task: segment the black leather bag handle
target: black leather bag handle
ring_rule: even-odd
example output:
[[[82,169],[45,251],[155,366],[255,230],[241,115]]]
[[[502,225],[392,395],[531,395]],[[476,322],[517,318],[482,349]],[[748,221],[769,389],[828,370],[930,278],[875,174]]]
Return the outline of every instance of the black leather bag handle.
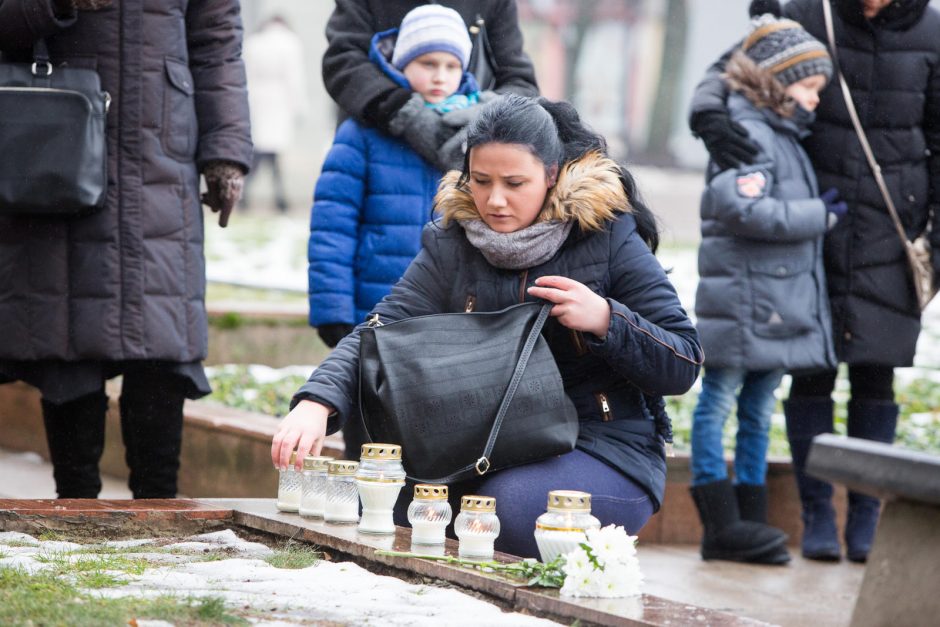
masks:
[[[488,438],[482,454],[473,464],[469,464],[446,476],[434,479],[427,479],[408,476],[408,479],[417,483],[449,484],[472,470],[480,477],[488,472],[490,465],[489,457],[495,444],[502,423],[506,413],[524,374],[528,361],[551,310],[553,303],[545,303],[541,307],[521,351],[516,365],[497,412]],[[364,417],[361,416],[366,437],[371,443],[373,440]]]

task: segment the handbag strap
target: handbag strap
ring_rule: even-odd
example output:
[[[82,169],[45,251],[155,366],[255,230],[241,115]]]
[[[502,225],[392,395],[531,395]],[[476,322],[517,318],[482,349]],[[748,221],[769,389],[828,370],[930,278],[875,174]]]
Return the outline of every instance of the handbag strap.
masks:
[[[544,303],[540,310],[527,337],[497,412],[488,438],[482,454],[475,462],[459,469],[447,476],[435,479],[408,478],[418,483],[430,483],[449,484],[470,471],[474,471],[481,476],[487,473],[491,465],[489,458],[496,441],[503,420],[523,376],[529,359],[554,303]],[[366,430],[366,435],[371,442],[372,438],[363,419],[363,425]]]
[[[822,0],[827,36],[830,47],[830,52],[846,106],[848,112],[866,158],[888,210],[896,231],[904,247],[908,262],[915,277],[917,276],[916,255],[911,242],[908,238],[893,201],[883,176],[882,170],[875,157],[860,121],[849,87],[841,70],[837,54],[835,39],[831,4],[830,0]],[[919,303],[923,302],[921,285],[915,278],[913,282]]]

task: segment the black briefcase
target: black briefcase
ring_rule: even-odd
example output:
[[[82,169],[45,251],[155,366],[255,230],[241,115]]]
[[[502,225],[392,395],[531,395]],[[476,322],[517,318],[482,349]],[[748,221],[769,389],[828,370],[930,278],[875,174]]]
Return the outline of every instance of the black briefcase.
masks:
[[[403,446],[403,461],[409,477],[420,482],[449,483],[572,451],[579,431],[577,412],[564,390],[558,367],[541,331],[553,304],[524,303],[494,312],[449,313],[415,317],[360,330],[360,409],[370,440],[397,443]]]
[[[34,61],[30,63],[0,62],[0,215],[68,215],[87,212],[104,204],[107,185],[105,120],[111,97],[102,90],[97,72],[87,69],[52,65],[44,42],[40,40],[34,48]]]

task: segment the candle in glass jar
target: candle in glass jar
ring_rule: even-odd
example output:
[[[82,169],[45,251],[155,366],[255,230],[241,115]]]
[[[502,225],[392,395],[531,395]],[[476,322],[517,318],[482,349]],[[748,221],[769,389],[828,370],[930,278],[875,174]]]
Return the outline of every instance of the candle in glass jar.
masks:
[[[297,512],[299,508],[302,494],[302,476],[294,467],[296,460],[296,451],[291,453],[289,465],[287,469],[279,470],[278,495],[277,494],[276,506],[278,510],[286,512]]]
[[[412,528],[411,544],[426,545],[436,545],[445,543],[445,530],[452,517],[452,511],[448,499],[448,489],[447,485],[417,484],[414,489],[414,498],[408,509],[407,516]]]
[[[600,522],[591,513],[591,495],[585,492],[562,490],[549,491],[547,511],[537,518],[534,535],[542,562],[547,564],[560,554],[566,554],[576,549],[582,543],[586,541],[586,530],[591,529],[600,529]]]
[[[362,517],[359,523],[359,531],[363,533],[382,534],[394,534],[393,509],[405,480],[405,473],[401,460],[401,446],[393,444],[370,443],[362,445],[360,462],[356,475],[359,497],[362,503]]]
[[[304,458],[303,467],[303,488],[299,508],[300,515],[307,517],[323,517],[326,498],[326,487],[327,465],[334,458],[326,456],[315,456],[309,455]]]
[[[346,460],[333,460],[328,463],[326,501],[324,511],[324,520],[329,523],[356,523],[359,519],[359,502],[355,476],[358,466],[357,462]]]
[[[480,559],[492,559],[494,552],[494,542],[499,533],[500,525],[496,512],[495,498],[475,495],[469,495],[461,497],[461,510],[455,521],[455,532],[459,539],[458,552],[461,557]]]

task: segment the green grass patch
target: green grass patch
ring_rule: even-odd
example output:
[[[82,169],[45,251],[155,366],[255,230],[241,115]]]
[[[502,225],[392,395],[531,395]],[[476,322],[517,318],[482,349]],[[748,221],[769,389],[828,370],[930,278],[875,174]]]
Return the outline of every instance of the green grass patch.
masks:
[[[276,568],[287,569],[300,569],[312,566],[322,559],[322,554],[316,547],[292,541],[288,541],[284,546],[274,551],[274,553],[264,558],[267,563]]]
[[[208,374],[214,390],[206,400],[212,400],[227,406],[274,416],[281,416],[286,413],[292,397],[306,380],[306,376],[296,375],[289,375],[272,382],[260,383],[251,375],[248,367],[240,365],[214,369]]]
[[[67,579],[49,571],[31,574],[21,569],[0,567],[0,624],[13,626],[28,625],[91,627],[102,625],[124,625],[133,619],[161,620],[177,624],[197,627],[213,625],[249,625],[247,620],[227,610],[221,598],[182,598],[168,595],[150,599],[135,597],[112,599],[98,598]]]

